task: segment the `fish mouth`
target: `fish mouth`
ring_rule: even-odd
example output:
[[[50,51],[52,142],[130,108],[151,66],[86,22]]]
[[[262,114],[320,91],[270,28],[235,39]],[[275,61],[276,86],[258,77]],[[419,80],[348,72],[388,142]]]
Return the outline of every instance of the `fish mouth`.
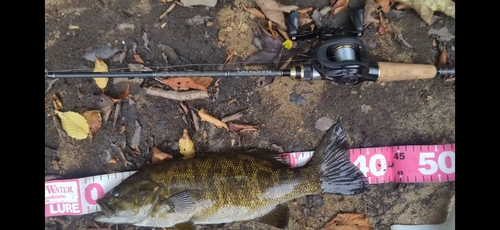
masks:
[[[114,214],[115,212],[112,207],[109,206],[102,202],[102,200],[98,200],[97,203],[101,209],[102,212],[104,217],[111,218]]]

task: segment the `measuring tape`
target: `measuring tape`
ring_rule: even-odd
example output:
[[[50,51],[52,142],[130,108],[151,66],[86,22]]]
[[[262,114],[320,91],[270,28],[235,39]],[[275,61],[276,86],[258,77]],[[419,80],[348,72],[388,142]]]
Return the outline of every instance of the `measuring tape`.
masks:
[[[391,183],[423,183],[455,181],[455,143],[445,145],[414,145],[368,148],[349,149],[350,161],[363,172],[370,184]],[[45,181],[45,217],[69,215],[82,215],[100,211],[100,208],[95,201],[136,171],[131,171],[74,179]],[[279,153],[278,158],[292,167],[299,167],[305,165],[313,155],[314,151]]]

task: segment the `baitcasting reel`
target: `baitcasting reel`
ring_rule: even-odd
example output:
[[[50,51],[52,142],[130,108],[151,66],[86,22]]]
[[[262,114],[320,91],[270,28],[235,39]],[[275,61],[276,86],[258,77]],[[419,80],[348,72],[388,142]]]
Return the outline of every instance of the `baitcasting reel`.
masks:
[[[347,29],[343,27],[339,29],[323,28],[319,28],[309,32],[299,33],[299,14],[296,12],[292,12],[286,15],[287,28],[289,36],[291,40],[313,40],[318,39],[320,43],[317,44],[311,55],[312,59],[310,64],[312,68],[302,67],[318,73],[304,74],[304,78],[308,76],[333,81],[340,84],[355,84],[367,80],[376,80],[376,76],[370,77],[370,71],[368,53],[363,42],[355,37],[361,37],[364,31],[363,22],[363,8],[353,10],[349,10],[351,25],[352,29]],[[307,79],[300,77],[305,80],[313,80]]]

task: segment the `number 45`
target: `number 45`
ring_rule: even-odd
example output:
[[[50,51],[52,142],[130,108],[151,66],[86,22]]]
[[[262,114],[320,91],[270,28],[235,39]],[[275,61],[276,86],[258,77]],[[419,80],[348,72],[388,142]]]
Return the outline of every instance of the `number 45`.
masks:
[[[417,169],[423,174],[426,175],[430,175],[435,174],[438,170],[438,169],[447,174],[454,173],[455,171],[455,153],[450,151],[445,151],[440,154],[439,154],[437,162],[434,160],[435,156],[435,152],[421,152],[419,158],[419,165],[422,166],[427,166],[425,167],[421,167]],[[451,163],[449,167],[446,163],[446,158],[450,158]]]

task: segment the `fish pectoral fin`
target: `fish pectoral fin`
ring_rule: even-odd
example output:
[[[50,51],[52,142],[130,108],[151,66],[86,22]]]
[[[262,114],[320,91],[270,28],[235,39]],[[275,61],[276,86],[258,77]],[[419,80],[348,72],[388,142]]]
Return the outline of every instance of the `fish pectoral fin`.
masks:
[[[279,228],[284,228],[288,226],[289,218],[290,217],[289,210],[289,206],[279,204],[272,211],[265,215],[254,220]]]
[[[176,230],[196,230],[196,226],[192,223],[194,222],[188,221],[190,222],[185,222],[174,225],[173,228]]]
[[[190,194],[190,190],[185,190],[187,191],[183,191],[171,196],[162,202],[163,205],[168,205],[170,209],[171,208],[172,212],[180,213],[185,212],[190,212],[194,210],[195,208],[195,204],[193,199]]]

